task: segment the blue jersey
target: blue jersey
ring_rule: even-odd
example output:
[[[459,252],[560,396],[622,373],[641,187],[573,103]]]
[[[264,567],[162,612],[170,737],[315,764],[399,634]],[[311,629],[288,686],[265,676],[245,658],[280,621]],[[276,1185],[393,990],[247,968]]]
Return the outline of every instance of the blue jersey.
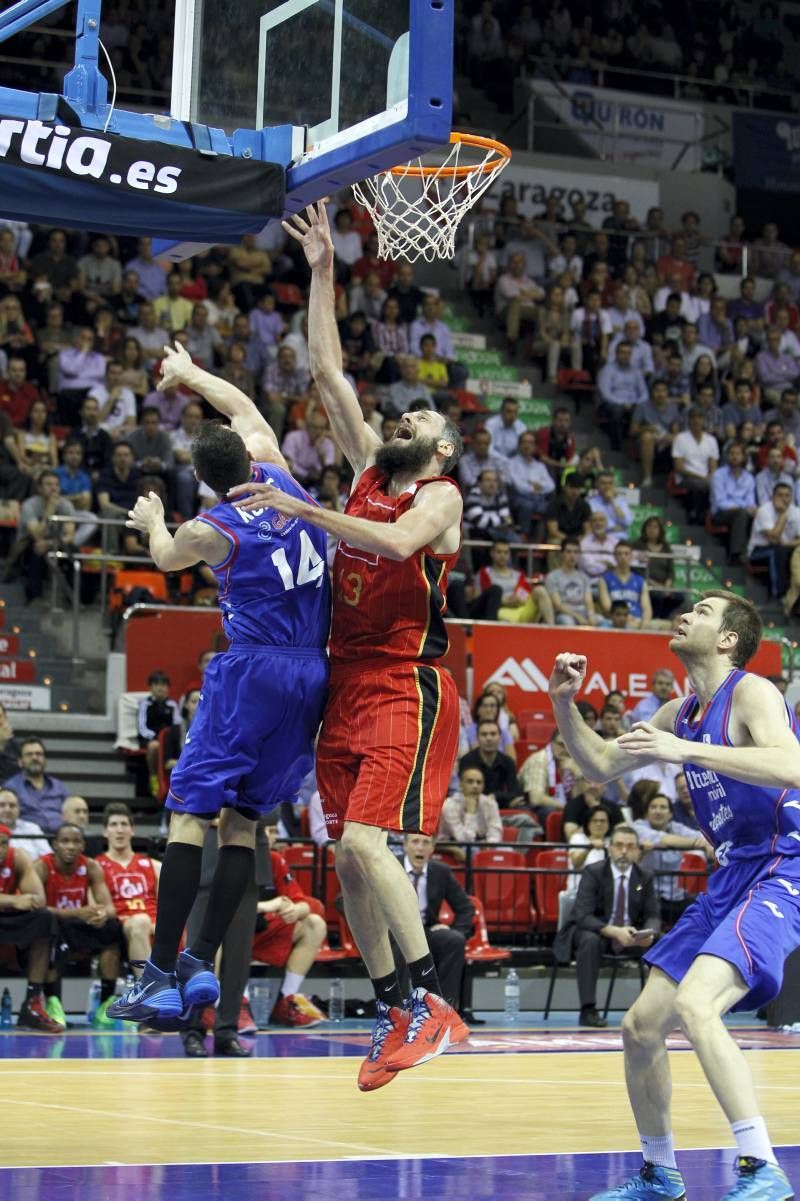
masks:
[[[773,856],[800,857],[800,790],[748,784],[688,762],[683,767],[699,827],[715,849],[717,860],[722,865]],[[746,673],[740,670],[732,670],[717,690],[702,713],[696,715],[697,699],[693,693],[682,705],[675,720],[675,732],[681,739],[721,746],[731,746],[728,730],[734,690]],[[788,722],[797,737],[797,720],[787,704]]]
[[[217,578],[224,631],[232,645],[324,650],[330,632],[331,592],[326,560],[326,533],[296,517],[286,517],[271,509],[245,511],[223,501],[197,517],[225,536],[231,547],[222,562],[209,565]],[[253,464],[252,481],[272,484],[289,495],[314,503],[301,486],[284,470],[273,464]]]
[[[627,580],[623,581],[614,571],[608,570],[602,576],[607,588],[611,602],[626,602],[628,605],[630,617],[638,618],[642,617],[642,595],[645,584],[645,578],[634,571]]]

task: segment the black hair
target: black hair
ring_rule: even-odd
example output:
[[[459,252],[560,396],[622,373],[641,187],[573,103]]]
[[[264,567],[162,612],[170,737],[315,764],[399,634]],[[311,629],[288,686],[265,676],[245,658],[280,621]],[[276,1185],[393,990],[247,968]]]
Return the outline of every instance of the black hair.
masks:
[[[168,675],[161,670],[154,670],[148,677],[148,685],[159,684],[170,684],[170,679]]]
[[[192,459],[198,477],[217,494],[224,497],[231,488],[247,481],[250,475],[250,459],[242,438],[228,426],[216,421],[207,421],[202,424],[193,439],[191,447]]]

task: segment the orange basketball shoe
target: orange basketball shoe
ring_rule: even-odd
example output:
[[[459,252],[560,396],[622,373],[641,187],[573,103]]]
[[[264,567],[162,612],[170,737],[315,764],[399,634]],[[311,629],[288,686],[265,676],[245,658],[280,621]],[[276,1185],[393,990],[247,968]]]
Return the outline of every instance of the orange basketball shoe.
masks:
[[[410,1019],[402,1046],[392,1055],[388,1057],[387,1066],[390,1071],[401,1071],[425,1062],[443,1053],[451,1046],[467,1038],[471,1031],[453,1008],[439,996],[419,987],[412,991],[410,1002]]]
[[[396,1007],[389,1007],[381,1001],[376,1001],[376,1022],[372,1032],[372,1046],[359,1071],[358,1086],[361,1091],[373,1091],[382,1087],[391,1082],[397,1073],[387,1068],[387,1059],[401,1049],[411,1018],[410,1011]]]

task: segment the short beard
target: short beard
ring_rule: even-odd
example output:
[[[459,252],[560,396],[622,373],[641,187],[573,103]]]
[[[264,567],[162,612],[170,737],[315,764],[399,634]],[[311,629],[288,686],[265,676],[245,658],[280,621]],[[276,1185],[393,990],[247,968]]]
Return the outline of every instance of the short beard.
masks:
[[[375,457],[376,466],[390,479],[398,475],[413,475],[429,464],[435,454],[440,438],[429,436],[419,435],[411,440],[406,441],[394,439],[390,442],[383,445],[377,450]]]

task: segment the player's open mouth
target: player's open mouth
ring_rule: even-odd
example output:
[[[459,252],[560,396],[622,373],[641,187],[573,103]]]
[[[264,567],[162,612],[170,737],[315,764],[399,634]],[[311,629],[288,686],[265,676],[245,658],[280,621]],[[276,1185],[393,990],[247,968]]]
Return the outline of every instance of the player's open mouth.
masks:
[[[395,439],[408,440],[413,440],[413,430],[408,426],[399,426],[395,434]]]

